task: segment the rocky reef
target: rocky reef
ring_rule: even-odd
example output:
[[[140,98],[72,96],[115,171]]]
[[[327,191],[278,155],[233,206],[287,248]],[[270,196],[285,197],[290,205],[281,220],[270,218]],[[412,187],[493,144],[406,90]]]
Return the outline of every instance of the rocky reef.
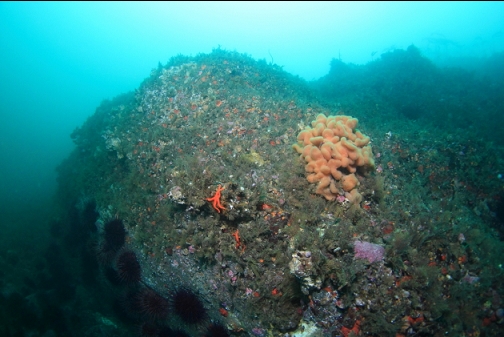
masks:
[[[468,147],[463,157],[457,155],[464,139],[448,141],[449,134],[438,133],[435,141],[414,129],[415,143],[390,108],[355,100],[340,104],[324,100],[304,81],[285,72],[280,67],[239,54],[218,49],[211,53],[190,57],[178,56],[154,70],[136,91],[102,103],[84,125],[74,131],[75,151],[59,166],[59,209],[70,209],[85,197],[96,205],[98,231],[88,240],[96,242],[101,277],[97,278],[95,286],[110,290],[110,302],[143,303],[141,308],[128,308],[127,316],[148,335],[167,327],[200,336],[210,326],[219,326],[227,334],[262,336],[299,332],[304,326],[312,335],[401,335],[444,336],[448,328],[454,336],[472,329],[502,329],[502,318],[495,313],[502,308],[502,267],[488,261],[498,250],[498,239],[485,224],[491,215],[485,198],[468,205],[476,190],[468,188],[478,180],[461,179],[472,151]],[[177,293],[191,308],[172,308]],[[333,170],[321,161],[347,160]],[[119,238],[112,232],[111,221],[120,221]],[[328,131],[330,124],[340,125],[342,134]],[[461,298],[461,293],[474,295],[471,304]],[[354,131],[358,121],[345,115],[358,117],[362,131]],[[487,195],[496,195],[499,189],[486,190]],[[447,177],[452,182],[448,187],[441,184]],[[314,119],[311,129],[304,126]]]

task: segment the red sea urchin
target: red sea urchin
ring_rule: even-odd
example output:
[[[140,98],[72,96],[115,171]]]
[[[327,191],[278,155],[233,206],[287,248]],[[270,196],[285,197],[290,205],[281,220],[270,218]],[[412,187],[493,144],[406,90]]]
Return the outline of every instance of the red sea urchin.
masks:
[[[206,310],[203,304],[196,294],[189,290],[184,288],[181,288],[174,293],[172,298],[173,308],[174,312],[186,323],[191,324],[196,324],[202,322],[206,317]]]
[[[168,300],[163,297],[153,290],[148,288],[141,291],[138,297],[139,304],[141,312],[148,318],[154,320],[162,320],[166,318],[168,314],[169,310],[169,304]]]
[[[117,268],[117,272],[119,277],[122,282],[127,284],[138,283],[141,279],[141,267],[139,263],[135,253],[128,250],[123,252],[118,256],[116,264]]]

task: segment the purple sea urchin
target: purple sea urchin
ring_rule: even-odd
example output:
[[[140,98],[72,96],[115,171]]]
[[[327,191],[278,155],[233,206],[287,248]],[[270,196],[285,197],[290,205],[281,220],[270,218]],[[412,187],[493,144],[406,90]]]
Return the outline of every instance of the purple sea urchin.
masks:
[[[173,308],[175,312],[185,323],[192,324],[196,324],[201,322],[205,319],[206,315],[206,310],[203,304],[196,294],[195,294],[190,290],[183,288],[176,291],[173,296]]]
[[[117,267],[117,272],[119,277],[123,283],[138,283],[141,279],[141,267],[139,263],[135,253],[132,251],[123,251],[118,257],[116,265]]]
[[[169,310],[169,301],[151,289],[144,289],[139,295],[139,303],[141,311],[149,318],[153,320],[161,320],[166,318],[168,314]]]
[[[96,253],[98,261],[103,265],[112,268],[111,264],[114,260],[117,254],[117,251],[111,250],[108,245],[104,242],[102,243],[96,247]]]

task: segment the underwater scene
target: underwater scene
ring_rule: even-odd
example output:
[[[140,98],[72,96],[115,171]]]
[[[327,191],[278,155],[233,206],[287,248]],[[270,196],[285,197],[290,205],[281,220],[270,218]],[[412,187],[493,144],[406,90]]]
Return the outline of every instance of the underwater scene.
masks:
[[[193,57],[177,56],[154,70],[138,89],[102,103],[87,121],[70,135],[77,147],[58,168],[57,213],[49,226],[53,241],[44,256],[52,261],[42,273],[55,301],[68,301],[82,312],[61,312],[60,322],[75,329],[99,318],[108,335],[127,335],[138,329],[141,336],[321,335],[326,336],[427,336],[496,335],[503,329],[504,198],[502,177],[495,170],[502,166],[502,84],[480,80],[461,70],[439,70],[413,46],[405,50],[395,50],[364,66],[352,66],[333,59],[330,74],[310,84],[274,66],[238,53],[219,49]]]
[[[335,54],[327,74],[310,82],[289,72],[271,59],[259,59],[244,53],[217,47],[207,53],[175,56],[153,68],[133,90],[105,100],[69,136],[75,146],[56,167],[56,188],[51,202],[3,217],[0,260],[0,332],[1,336],[117,336],[160,337],[175,336],[242,337],[461,336],[503,336],[504,328],[504,52],[495,53],[471,67],[437,65],[415,45],[387,50],[364,64],[347,63]]]

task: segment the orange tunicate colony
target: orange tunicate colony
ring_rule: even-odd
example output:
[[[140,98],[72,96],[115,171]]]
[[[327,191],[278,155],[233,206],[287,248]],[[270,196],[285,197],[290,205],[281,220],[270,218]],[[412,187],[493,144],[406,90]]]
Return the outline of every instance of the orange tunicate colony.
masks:
[[[366,169],[374,167],[374,161],[371,148],[369,144],[370,138],[359,131],[354,131],[358,123],[357,119],[350,116],[327,116],[320,114],[311,123],[312,127],[306,127],[297,137],[298,143],[292,146],[307,162],[305,169],[308,174],[307,179],[310,183],[318,183],[316,193],[322,195],[328,200],[334,200],[338,196],[344,194],[351,202],[359,204],[362,199],[356,188],[360,184],[355,174],[358,168]]]

